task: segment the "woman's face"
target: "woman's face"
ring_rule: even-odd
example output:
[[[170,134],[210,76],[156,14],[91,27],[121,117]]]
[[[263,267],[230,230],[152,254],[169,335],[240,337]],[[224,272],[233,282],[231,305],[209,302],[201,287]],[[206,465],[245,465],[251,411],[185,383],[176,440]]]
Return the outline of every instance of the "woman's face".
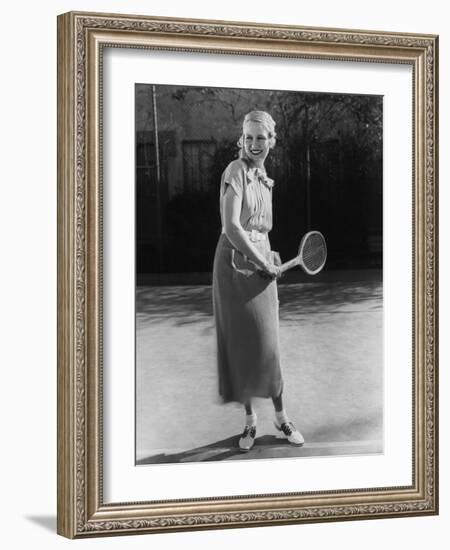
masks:
[[[262,123],[251,121],[249,121],[244,124],[243,133],[243,142],[244,150],[248,158],[253,161],[257,165],[261,165],[267,157],[270,147],[270,140],[269,135],[265,127]]]

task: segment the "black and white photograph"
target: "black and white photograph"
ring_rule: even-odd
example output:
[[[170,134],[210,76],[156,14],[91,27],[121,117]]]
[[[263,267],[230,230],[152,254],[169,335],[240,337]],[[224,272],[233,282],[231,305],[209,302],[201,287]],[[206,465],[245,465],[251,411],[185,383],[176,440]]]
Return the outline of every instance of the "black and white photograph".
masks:
[[[401,18],[398,29],[308,25],[308,21],[264,23],[258,6],[251,5],[250,20],[68,11],[57,18],[57,367],[57,533],[69,539],[166,533],[171,540],[183,532],[283,526],[290,535],[301,524],[308,542],[321,526],[330,534],[323,544],[336,543],[334,523],[339,523],[344,542],[381,544],[365,530],[366,520],[422,517],[426,524],[439,514],[438,229],[438,36],[430,26],[414,30]],[[398,540],[400,529],[385,540]]]
[[[383,97],[378,95],[204,87],[140,83],[135,85],[135,330],[136,348],[135,371],[135,462],[139,465],[213,461],[383,454]]]

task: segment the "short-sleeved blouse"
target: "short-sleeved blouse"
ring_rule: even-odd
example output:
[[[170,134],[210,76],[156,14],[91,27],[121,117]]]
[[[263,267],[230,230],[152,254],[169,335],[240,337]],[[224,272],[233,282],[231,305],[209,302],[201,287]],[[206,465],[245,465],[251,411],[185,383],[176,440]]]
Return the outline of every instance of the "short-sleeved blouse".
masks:
[[[223,200],[227,185],[231,186],[238,197],[242,199],[242,205],[240,217],[240,223],[245,231],[256,230],[262,232],[269,232],[272,228],[272,189],[274,182],[272,179],[268,178],[264,170],[257,168],[250,168],[245,160],[238,159],[231,162],[224,171],[221,178],[220,195],[220,211],[222,226],[222,234],[224,230]]]

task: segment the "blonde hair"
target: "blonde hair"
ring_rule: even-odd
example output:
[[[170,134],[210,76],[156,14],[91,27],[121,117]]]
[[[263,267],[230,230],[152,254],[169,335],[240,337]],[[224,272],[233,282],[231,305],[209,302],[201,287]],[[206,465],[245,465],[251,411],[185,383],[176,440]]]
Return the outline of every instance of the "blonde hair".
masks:
[[[242,131],[247,122],[254,122],[261,123],[264,127],[268,133],[269,137],[269,146],[271,149],[275,147],[276,139],[275,122],[270,114],[264,111],[255,110],[250,112],[245,115],[242,126]],[[246,158],[244,147],[243,133],[242,133],[237,143],[240,150],[239,154],[240,158]]]

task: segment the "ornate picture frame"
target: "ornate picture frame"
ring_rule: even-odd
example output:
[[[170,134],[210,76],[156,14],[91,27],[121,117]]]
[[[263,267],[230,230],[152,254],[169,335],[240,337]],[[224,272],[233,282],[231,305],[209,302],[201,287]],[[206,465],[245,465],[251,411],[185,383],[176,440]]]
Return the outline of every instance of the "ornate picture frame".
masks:
[[[71,12],[58,16],[58,533],[69,538],[189,530],[428,515],[438,514],[438,132],[438,36],[430,35],[301,27],[281,25]],[[106,502],[104,498],[104,429],[103,280],[103,200],[104,172],[102,111],[103,55],[106,48],[133,49],[152,51],[195,52],[203,56],[231,54],[268,57],[276,60],[284,57],[338,62],[401,64],[412,68],[412,175],[410,200],[412,205],[412,282],[411,343],[412,419],[411,484],[309,491],[266,492],[263,484],[257,494],[195,497],[154,498],[150,489],[147,500]]]

